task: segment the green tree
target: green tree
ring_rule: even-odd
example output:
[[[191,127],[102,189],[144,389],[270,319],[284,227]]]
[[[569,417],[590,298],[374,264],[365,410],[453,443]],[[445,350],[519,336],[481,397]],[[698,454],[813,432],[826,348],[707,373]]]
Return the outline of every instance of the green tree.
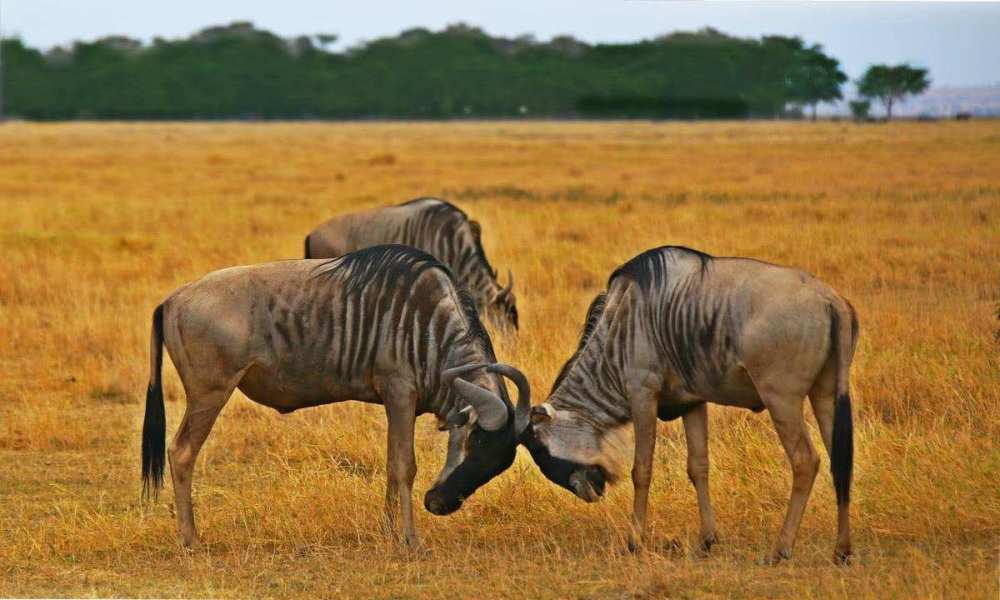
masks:
[[[11,113],[38,119],[97,118],[139,119],[272,118],[443,118],[540,116],[544,117],[679,118],[781,117],[788,105],[822,97],[822,93],[803,91],[808,83],[821,80],[815,67],[837,63],[798,38],[739,38],[711,29],[678,33],[639,42],[592,45],[564,35],[545,42],[528,35],[512,37],[493,36],[474,26],[457,24],[438,31],[418,28],[341,50],[334,50],[335,34],[283,38],[242,21],[208,28],[181,39],[155,38],[150,45],[119,36],[77,43],[42,53],[15,40],[5,40],[3,81]]]
[[[828,102],[842,98],[841,87],[847,80],[847,75],[842,71],[838,60],[824,54],[820,45],[814,45],[810,47],[803,47],[796,51],[796,61],[789,71],[788,78],[789,94],[793,101],[811,107],[812,120],[816,120],[817,106],[820,102]]]
[[[868,119],[871,105],[870,101],[866,100],[855,100],[848,103],[850,108],[850,109],[855,120],[861,122]]]
[[[929,87],[930,82],[927,69],[912,67],[908,64],[892,65],[872,65],[857,83],[859,95],[869,98],[878,98],[886,108],[887,120],[891,120],[893,104],[903,99],[907,96],[921,93]]]
[[[329,51],[329,47],[331,46],[339,40],[339,36],[337,34],[325,33],[317,33],[314,37],[324,50]]]

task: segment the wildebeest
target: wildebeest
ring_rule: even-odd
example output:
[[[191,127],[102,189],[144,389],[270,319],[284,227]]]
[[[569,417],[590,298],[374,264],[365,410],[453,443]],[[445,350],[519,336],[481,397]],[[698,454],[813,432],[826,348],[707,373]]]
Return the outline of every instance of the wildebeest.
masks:
[[[387,516],[393,523],[399,503],[405,542],[418,543],[413,520],[411,492],[416,469],[413,444],[415,416],[425,413],[435,413],[444,429],[450,429],[446,465],[425,497],[425,507],[434,514],[447,514],[457,509],[475,490],[511,465],[516,453],[514,411],[500,377],[479,367],[488,365],[516,382],[523,413],[529,409],[530,388],[515,368],[497,364],[492,345],[467,294],[456,286],[447,268],[430,255],[410,247],[393,245],[373,247],[330,260],[294,260],[219,270],[177,290],[154,311],[151,341],[151,369],[142,439],[142,470],[145,493],[155,493],[162,484],[165,448],[165,417],[161,386],[162,346],[166,346],[184,385],[187,398],[185,414],[169,449],[179,531],[185,546],[197,541],[191,502],[192,471],[198,453],[221,409],[237,386],[248,398],[284,414],[305,407],[352,400],[384,405],[388,421]]]
[[[838,534],[834,557],[840,563],[850,557],[849,498],[853,464],[853,441],[849,373],[859,328],[853,307],[826,284],[801,271],[743,258],[717,258],[683,247],[661,247],[637,256],[612,273],[606,290],[592,302],[577,351],[563,367],[546,402],[531,409],[530,417],[518,413],[519,436],[547,478],[591,502],[603,495],[605,484],[618,478],[630,430],[634,435],[634,507],[630,545],[634,548],[644,541],[657,420],[683,419],[688,451],[687,469],[699,501],[701,550],[706,552],[717,539],[708,486],[707,403],[768,411],[792,466],[793,484],[786,517],[768,563],[788,558],[820,463],[803,419],[803,398],[808,395],[830,458],[838,505]]]
[[[331,258],[371,246],[382,244],[403,244],[423,250],[450,267],[457,282],[466,288],[472,296],[481,317],[488,318],[500,326],[518,327],[518,315],[513,288],[513,275],[508,271],[508,283],[505,288],[498,283],[497,274],[487,259],[481,243],[481,228],[478,222],[470,219],[463,211],[446,201],[434,198],[418,198],[399,205],[343,215],[333,218],[314,229],[305,239],[305,258]]]

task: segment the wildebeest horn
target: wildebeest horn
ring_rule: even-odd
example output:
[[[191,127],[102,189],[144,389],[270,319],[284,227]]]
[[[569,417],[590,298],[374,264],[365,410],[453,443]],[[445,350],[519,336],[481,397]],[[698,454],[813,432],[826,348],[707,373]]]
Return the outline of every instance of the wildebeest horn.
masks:
[[[452,384],[458,393],[475,409],[478,423],[485,431],[497,431],[506,425],[508,417],[507,406],[499,396],[479,386],[456,377]]]
[[[508,268],[508,285],[501,290],[500,294],[502,295],[509,294],[512,290],[514,282],[512,271]]]
[[[453,381],[458,377],[472,371],[489,366],[484,363],[472,363],[448,369],[443,371],[440,376],[442,386],[451,386]]]
[[[515,413],[515,432],[518,436],[526,429],[530,419],[531,403],[531,396],[530,385],[523,373],[514,367],[506,364],[499,363],[495,363],[487,367],[488,371],[499,374],[512,380],[517,388],[518,392],[518,398]]]

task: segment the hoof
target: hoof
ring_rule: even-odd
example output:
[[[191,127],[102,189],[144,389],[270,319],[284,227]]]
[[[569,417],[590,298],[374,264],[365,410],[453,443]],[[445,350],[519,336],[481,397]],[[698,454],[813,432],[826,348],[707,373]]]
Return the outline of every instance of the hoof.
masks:
[[[397,532],[391,539],[394,553],[400,558],[404,560],[411,560],[420,558],[430,554],[429,548],[416,536],[407,536]]]
[[[659,548],[660,551],[669,554],[682,554],[684,551],[684,545],[678,538],[670,538],[662,543]]]
[[[714,533],[702,537],[696,549],[696,554],[700,557],[706,557],[710,555],[711,549],[718,541],[718,536]]]
[[[761,560],[759,564],[766,566],[774,566],[785,560],[791,559],[791,551],[786,549],[782,550],[778,550],[774,552],[768,557]]]
[[[665,540],[661,543],[654,543],[652,546],[647,540],[639,541],[630,538],[627,544],[628,551],[635,555],[640,555],[649,550],[659,553],[676,554],[681,554],[684,550],[684,546],[681,541],[676,538]]]
[[[181,549],[186,553],[193,553],[199,549],[201,545],[201,541],[196,537],[191,539],[181,540]]]
[[[643,544],[635,540],[630,538],[627,543],[627,548],[630,553],[636,555],[640,554],[643,550]]]
[[[835,550],[834,554],[833,559],[834,564],[838,566],[848,566],[852,564],[853,560],[853,553],[849,550],[843,551],[839,550]]]
[[[397,534],[396,538],[399,545],[404,549],[410,551],[421,551],[424,547],[418,536],[414,534],[406,535],[408,534]]]

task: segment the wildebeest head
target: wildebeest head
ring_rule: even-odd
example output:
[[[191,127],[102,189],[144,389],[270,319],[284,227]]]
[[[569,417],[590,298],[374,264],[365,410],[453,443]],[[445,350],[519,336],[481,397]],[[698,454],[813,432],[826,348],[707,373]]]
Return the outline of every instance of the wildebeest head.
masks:
[[[516,298],[513,292],[513,277],[512,272],[508,271],[508,282],[507,286],[499,289],[488,307],[488,313],[493,321],[502,327],[512,326],[515,331],[519,328],[518,318],[518,312],[516,306]]]
[[[605,429],[571,411],[556,409],[547,403],[531,408],[529,413],[523,417],[519,416],[525,423],[518,441],[526,447],[545,476],[554,483],[572,492],[584,501],[595,502],[603,496],[607,485],[618,479],[628,445],[627,438],[628,428],[624,426]]]
[[[464,501],[484,484],[505,470],[512,464],[516,454],[517,437],[515,409],[495,392],[458,377],[481,368],[511,378],[518,390],[518,408],[526,412],[530,406],[530,386],[522,373],[513,367],[501,364],[476,364],[454,368],[442,373],[442,384],[451,386],[468,403],[466,407],[449,415],[441,428],[449,430],[449,443],[445,466],[431,489],[426,493],[424,503],[428,511],[437,515],[447,515],[459,509]]]

